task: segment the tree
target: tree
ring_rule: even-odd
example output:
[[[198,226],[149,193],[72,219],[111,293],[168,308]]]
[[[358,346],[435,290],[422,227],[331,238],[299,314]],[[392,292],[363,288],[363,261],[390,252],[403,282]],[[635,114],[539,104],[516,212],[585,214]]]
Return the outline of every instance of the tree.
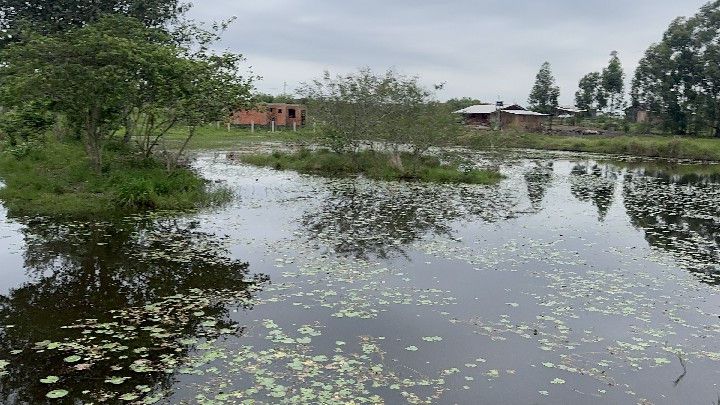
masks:
[[[586,74],[579,82],[579,89],[576,93],[575,98],[577,107],[588,110],[602,110],[607,104],[607,100],[602,85],[602,78],[601,74],[597,72]]]
[[[545,62],[542,66],[536,77],[536,81],[529,98],[530,109],[537,112],[548,114],[553,114],[558,105],[558,101],[560,93],[560,89],[557,85],[551,70],[551,66],[549,62]]]
[[[0,101],[5,107],[16,108],[38,100],[46,101],[51,112],[64,115],[72,127],[79,130],[92,165],[96,171],[102,170],[102,145],[125,125],[131,134],[140,122],[144,125],[146,137],[155,134],[155,141],[147,143],[149,152],[157,143],[157,139],[180,121],[194,128],[203,120],[213,120],[227,113],[250,93],[252,78],[244,79],[238,74],[241,57],[236,55],[216,55],[206,52],[206,46],[200,46],[198,52],[179,45],[164,30],[146,27],[144,23],[134,18],[119,16],[102,17],[98,22],[53,36],[32,35],[27,41],[9,45],[0,54],[4,64],[0,66]],[[127,118],[136,114],[135,125]]]
[[[382,100],[381,88],[385,79],[375,74],[367,67],[354,74],[332,76],[327,70],[321,78],[316,79],[310,83],[303,84],[297,92],[308,100],[309,108],[313,113],[312,118],[324,134],[327,145],[336,152],[344,152],[350,150],[357,150],[362,142],[376,136],[381,126]]]
[[[625,74],[617,52],[613,50],[608,66],[602,71],[602,83],[603,97],[606,97],[607,101],[607,106],[612,114],[624,108],[625,86]]]
[[[91,24],[110,14],[118,14],[135,18],[143,22],[148,27],[160,28],[187,10],[188,6],[177,0],[35,0],[31,1],[21,0],[4,0],[0,5],[0,47],[10,42],[16,42],[26,35],[30,31],[43,35],[54,35]]]
[[[409,144],[416,155],[424,153],[429,147],[455,135],[458,125],[448,107],[434,99],[433,92],[420,85],[417,77],[403,76],[391,70],[382,75],[376,74],[367,67],[353,74],[333,76],[327,71],[323,77],[301,87],[298,92],[308,99],[313,119],[325,136],[328,146],[337,152],[357,151],[363,141],[375,139],[385,140],[397,152],[401,144]]]
[[[631,92],[633,105],[649,109],[654,116],[662,121],[666,129],[678,134],[701,134],[709,130],[715,137],[720,137],[720,68],[717,63],[720,58],[720,1],[715,0],[702,7],[699,13],[689,19],[679,18],[673,21],[660,42],[651,46],[640,63],[635,75]]]

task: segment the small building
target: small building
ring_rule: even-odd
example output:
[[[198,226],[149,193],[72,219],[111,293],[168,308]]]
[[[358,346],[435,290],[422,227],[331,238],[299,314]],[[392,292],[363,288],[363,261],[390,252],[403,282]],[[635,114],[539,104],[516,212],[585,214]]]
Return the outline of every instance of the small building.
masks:
[[[659,120],[654,119],[648,106],[644,104],[640,104],[638,105],[632,106],[625,109],[626,119],[631,122],[642,124],[653,123],[657,123]]]
[[[271,125],[273,121],[276,126],[293,126],[294,123],[298,126],[305,126],[307,114],[307,107],[298,104],[278,103],[267,103],[250,110],[241,110],[237,111],[231,116],[231,124],[245,126],[256,125],[260,126]]]
[[[501,110],[500,115],[500,124],[503,129],[514,129],[528,131],[539,132],[543,130],[543,125],[547,122],[550,115],[526,110]]]
[[[579,117],[587,115],[589,111],[575,106],[557,106],[555,115],[559,118],[572,118]]]
[[[496,105],[488,104],[481,104],[468,107],[459,111],[455,111],[455,114],[459,114],[463,116],[466,125],[483,126],[491,127],[492,123],[497,121],[498,117],[498,111],[521,110],[525,110],[524,108],[516,104],[511,105],[504,107],[497,107]]]

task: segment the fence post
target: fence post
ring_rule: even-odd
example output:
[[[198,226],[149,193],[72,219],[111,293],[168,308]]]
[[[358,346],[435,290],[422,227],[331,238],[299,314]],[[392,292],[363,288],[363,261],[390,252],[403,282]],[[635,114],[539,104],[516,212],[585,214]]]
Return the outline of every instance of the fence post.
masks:
[[[251,121],[251,133],[254,133],[255,131],[255,125],[254,121]]]
[[[293,122],[293,132],[297,132],[297,123],[295,122]]]
[[[227,131],[230,132],[231,128],[231,124],[229,123],[227,123]]]
[[[271,123],[271,132],[274,133],[275,131],[275,123],[274,119]]]

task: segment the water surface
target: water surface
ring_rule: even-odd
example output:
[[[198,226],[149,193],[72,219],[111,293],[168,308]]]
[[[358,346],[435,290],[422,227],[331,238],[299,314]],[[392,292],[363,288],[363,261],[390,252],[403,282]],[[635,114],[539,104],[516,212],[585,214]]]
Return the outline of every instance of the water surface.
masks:
[[[364,179],[327,179],[245,166],[219,153],[201,154],[196,165],[208,179],[225,183],[237,194],[228,206],[195,214],[138,216],[115,221],[61,222],[39,218],[9,218],[3,210],[0,227],[0,401],[4,403],[80,402],[113,403],[407,403],[654,404],[713,403],[720,393],[720,300],[717,295],[720,278],[720,170],[714,166],[582,155],[523,152],[480,154],[464,152],[476,165],[499,167],[508,178],[497,186],[448,186],[377,182]]]

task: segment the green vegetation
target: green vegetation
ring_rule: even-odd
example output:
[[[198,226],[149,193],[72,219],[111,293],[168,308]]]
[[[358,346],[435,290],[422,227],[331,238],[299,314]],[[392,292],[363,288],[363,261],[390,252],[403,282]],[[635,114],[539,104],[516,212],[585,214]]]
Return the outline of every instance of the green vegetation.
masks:
[[[690,18],[679,18],[674,20],[659,42],[651,45],[640,62],[633,80],[631,94],[633,107],[650,111],[652,118],[659,121],[664,129],[675,134],[702,135],[709,134],[720,138],[720,69],[717,64],[720,57],[720,32],[717,27],[720,16],[720,1],[714,0],[702,7],[698,14]]]
[[[558,99],[560,95],[560,89],[556,84],[556,80],[551,71],[551,66],[549,62],[544,62],[536,77],[536,80],[531,92],[528,102],[532,111],[548,114],[554,114],[555,110],[558,106]]]
[[[190,169],[178,168],[169,173],[157,159],[146,159],[141,155],[129,153],[120,146],[105,148],[101,173],[95,171],[81,144],[77,142],[64,142],[50,141],[39,147],[5,148],[0,155],[0,177],[6,186],[0,190],[0,198],[13,215],[33,215],[87,218],[102,215],[125,214],[147,209],[162,210],[186,210],[223,201],[230,196],[225,189],[213,189]]]
[[[353,153],[341,153],[325,150],[311,151],[303,149],[296,153],[284,153],[276,152],[270,155],[250,155],[242,156],[241,160],[247,163],[259,166],[271,167],[280,170],[294,170],[302,173],[317,174],[329,176],[345,176],[361,174],[373,179],[392,181],[403,180],[436,183],[474,184],[494,184],[500,181],[503,177],[499,172],[491,170],[463,169],[459,163],[453,164],[443,164],[439,158],[424,156],[419,157],[412,154],[391,154],[372,151],[365,151]]]
[[[304,128],[294,132],[290,129],[279,128],[273,134],[268,128],[257,127],[254,133],[248,128],[232,126],[229,131],[224,125],[219,127],[211,125],[197,128],[196,134],[186,146],[186,150],[233,150],[243,145],[254,143],[275,141],[276,142],[301,143],[310,143],[320,141],[319,133],[315,133],[312,129]],[[180,148],[187,137],[185,130],[173,129],[164,137],[163,146],[170,150],[176,150]]]
[[[720,140],[705,138],[650,136],[558,136],[538,134],[505,132],[474,132],[462,138],[461,143],[466,146],[478,149],[495,148],[523,148],[549,150],[586,152],[623,155],[715,161],[720,161]]]
[[[211,45],[227,25],[223,22],[206,29],[182,17],[186,7],[175,0],[139,1],[128,0],[123,2],[103,1],[87,4],[45,2],[29,4],[14,1],[8,6],[0,6],[0,15],[6,17],[0,24],[0,103],[0,176],[6,184],[0,195],[14,215],[51,215],[86,217],[101,213],[113,214],[146,210],[190,209],[212,201],[223,193],[209,192],[204,180],[183,166],[183,154],[199,128],[209,122],[226,120],[231,112],[251,104],[253,76],[247,75],[242,55],[212,52]],[[178,144],[161,151],[165,136],[173,132]]]

